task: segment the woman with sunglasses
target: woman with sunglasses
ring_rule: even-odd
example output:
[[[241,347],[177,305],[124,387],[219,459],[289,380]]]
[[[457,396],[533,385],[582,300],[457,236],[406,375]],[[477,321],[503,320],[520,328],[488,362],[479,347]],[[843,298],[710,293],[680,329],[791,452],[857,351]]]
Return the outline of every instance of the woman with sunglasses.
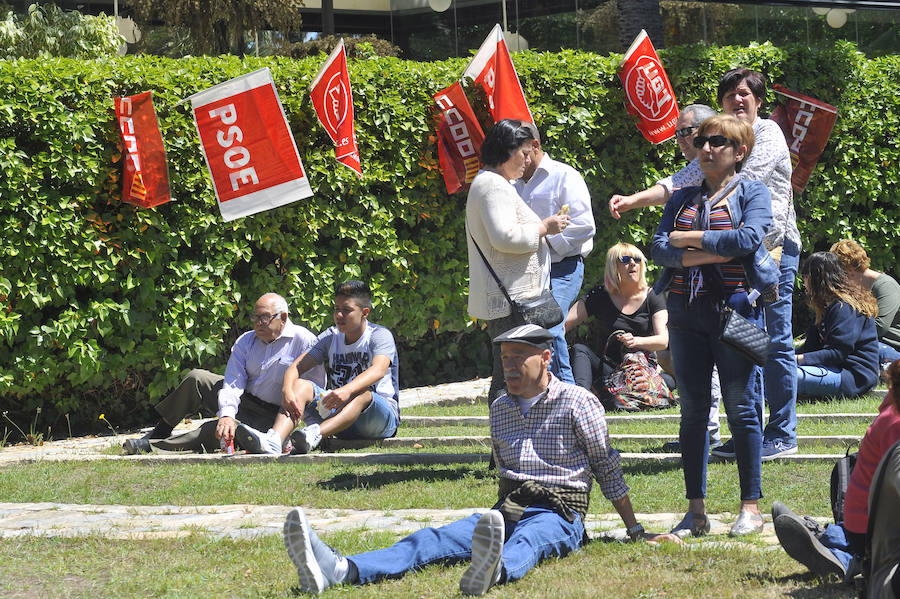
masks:
[[[624,353],[642,350],[650,353],[668,348],[667,312],[664,299],[648,288],[645,274],[647,261],[640,249],[628,243],[618,243],[607,251],[603,285],[598,285],[589,291],[571,307],[565,322],[566,332],[593,316],[596,324],[594,331],[598,346],[594,348],[584,344],[575,344],[572,350],[571,363],[576,384],[590,390],[594,387],[605,407],[612,409],[612,400],[603,383],[621,361]],[[611,343],[606,347],[607,353],[602,359],[605,342],[614,331],[624,331],[617,336],[618,343]]]
[[[797,452],[795,358],[791,323],[793,290],[798,269],[801,240],[796,221],[791,182],[792,168],[790,154],[783,132],[775,122],[758,114],[766,98],[767,88],[765,77],[761,73],[744,68],[736,68],[724,74],[718,84],[717,99],[724,113],[730,114],[752,126],[755,138],[753,149],[745,161],[742,171],[744,178],[763,182],[770,189],[773,221],[763,243],[779,265],[779,300],[765,307],[766,329],[770,336],[770,350],[765,369],[765,396],[769,406],[769,421],[764,430],[763,461]],[[675,189],[699,185],[705,176],[701,165],[695,160],[675,174],[659,181],[653,187],[630,196],[612,195],[608,207],[616,219],[622,212],[639,207],[664,204]],[[716,456],[734,457],[734,445],[727,443],[713,451]]]
[[[694,141],[705,177],[701,186],[682,188],[670,198],[653,239],[653,259],[665,267],[654,289],[658,293],[669,290],[667,302],[671,351],[679,387],[681,418],[679,437],[689,511],[673,532],[682,536],[706,534],[710,527],[705,508],[706,476],[709,445],[707,432],[712,366],[717,365],[729,426],[734,442],[741,493],[739,515],[730,532],[733,537],[761,531],[763,522],[757,502],[762,495],[761,482],[762,418],[761,369],[720,339],[723,310],[726,306],[762,328],[762,302],[750,303],[760,293],[770,301],[777,295],[778,268],[761,243],[772,222],[770,193],[763,183],[744,179],[739,172],[754,143],[752,126],[729,115],[718,115],[703,122]]]

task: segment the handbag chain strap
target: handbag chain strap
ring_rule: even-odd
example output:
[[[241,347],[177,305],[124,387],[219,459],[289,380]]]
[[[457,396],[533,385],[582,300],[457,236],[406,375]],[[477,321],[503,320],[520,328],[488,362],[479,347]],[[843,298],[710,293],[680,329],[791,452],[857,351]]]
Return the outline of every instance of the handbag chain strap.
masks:
[[[515,305],[506,288],[486,258],[480,247],[470,232],[469,231],[469,236],[475,246],[485,265],[492,276],[495,280],[499,288],[511,306],[515,306]]]

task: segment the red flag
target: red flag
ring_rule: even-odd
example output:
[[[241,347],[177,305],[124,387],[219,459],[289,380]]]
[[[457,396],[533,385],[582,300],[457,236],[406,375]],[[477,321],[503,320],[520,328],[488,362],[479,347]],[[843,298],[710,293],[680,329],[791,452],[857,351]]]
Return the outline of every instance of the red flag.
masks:
[[[451,194],[461,190],[467,190],[480,167],[480,149],[484,139],[484,134],[459,81],[432,96],[441,114],[437,132],[440,163],[447,191]]]
[[[268,68],[263,68],[220,84],[191,96],[194,118],[223,218],[227,221],[286,204],[313,195]]]
[[[310,88],[310,97],[318,118],[335,145],[336,160],[355,171],[361,179],[362,175],[354,124],[354,114],[350,84],[343,38],[339,42],[314,79]]]
[[[124,162],[122,201],[144,207],[152,207],[171,201],[166,154],[151,97],[151,91],[129,97],[114,97],[115,113],[127,156]]]
[[[625,55],[619,74],[625,89],[628,113],[638,116],[637,126],[646,139],[652,143],[656,144],[671,138],[674,134],[679,111],[673,90],[663,67],[648,35],[643,29],[635,39]]]
[[[495,122],[504,119],[516,119],[528,122],[534,122],[513,64],[499,23],[491,31],[463,73],[463,78],[468,77],[483,87],[487,96],[490,112]]]
[[[793,189],[799,194],[803,192],[810,176],[830,136],[837,117],[836,107],[788,89],[776,84],[772,86],[775,91],[787,97],[787,103],[778,105],[769,118],[778,123],[785,135],[789,148],[793,169],[791,181]]]

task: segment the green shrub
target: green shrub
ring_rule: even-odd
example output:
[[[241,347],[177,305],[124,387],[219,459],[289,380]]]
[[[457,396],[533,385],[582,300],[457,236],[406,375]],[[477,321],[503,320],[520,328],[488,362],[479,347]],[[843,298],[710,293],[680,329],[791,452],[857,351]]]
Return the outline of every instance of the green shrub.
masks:
[[[487,338],[466,315],[467,261],[463,222],[464,194],[447,195],[438,169],[430,95],[454,81],[464,69],[465,59],[420,64],[387,57],[350,61],[363,180],[335,164],[333,147],[311,110],[307,87],[323,60],[125,57],[91,62],[63,59],[0,61],[0,345],[0,408],[27,423],[38,406],[43,407],[40,425],[59,429],[62,416],[70,413],[74,427],[96,426],[99,412],[120,427],[146,419],[149,407],[191,367],[222,369],[235,336],[248,328],[252,302],[265,291],[278,290],[288,298],[295,320],[317,331],[330,323],[333,283],[350,277],[370,280],[375,296],[374,320],[392,328],[401,342],[401,384],[407,386],[489,373]],[[688,46],[661,52],[681,104],[714,101],[717,76],[738,63],[765,70],[774,81],[836,105],[841,112],[835,131],[805,194],[796,201],[807,253],[851,234],[868,247],[875,268],[890,269],[896,260],[898,121],[900,59],[894,56],[868,60],[842,42],[826,52],[804,48]],[[514,59],[549,154],[582,170],[593,196],[598,229],[595,252],[587,263],[586,286],[600,281],[604,248],[621,239],[645,246],[659,218],[660,209],[628,214],[620,221],[611,220],[605,205],[611,193],[642,189],[679,166],[674,142],[654,147],[642,139],[623,108],[623,93],[616,74],[619,57],[567,51],[554,54],[523,53]],[[187,104],[177,102],[198,90],[263,66],[270,66],[315,193],[310,199],[226,224],[221,221]],[[169,159],[173,201],[150,211],[119,202],[122,151],[114,125],[111,96],[152,90]]]

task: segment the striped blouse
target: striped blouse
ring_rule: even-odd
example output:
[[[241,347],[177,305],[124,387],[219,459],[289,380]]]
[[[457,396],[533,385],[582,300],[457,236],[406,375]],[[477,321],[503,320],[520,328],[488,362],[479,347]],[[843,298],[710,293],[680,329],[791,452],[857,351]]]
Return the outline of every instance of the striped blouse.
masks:
[[[747,291],[748,286],[745,281],[745,274],[743,268],[736,258],[729,262],[719,265],[723,276],[726,297],[735,293]],[[710,210],[710,217],[709,230],[729,230],[733,229],[730,215],[726,203],[723,202]],[[697,206],[690,202],[683,209],[676,218],[675,225],[675,231],[690,231],[697,212]],[[689,269],[683,268],[675,271],[672,283],[668,292],[683,295],[689,293],[689,287],[686,278]],[[701,296],[710,292],[709,283],[705,281],[698,292]]]

